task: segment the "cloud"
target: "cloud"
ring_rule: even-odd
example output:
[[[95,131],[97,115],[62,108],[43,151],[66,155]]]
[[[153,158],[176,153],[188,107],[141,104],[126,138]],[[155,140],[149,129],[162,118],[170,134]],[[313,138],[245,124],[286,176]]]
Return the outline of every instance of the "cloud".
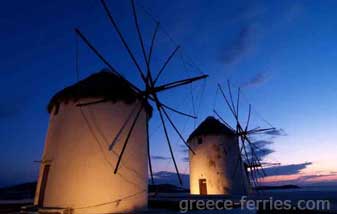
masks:
[[[308,175],[300,176],[297,180],[297,182],[309,184],[313,184],[328,185],[336,185],[337,183],[337,173],[333,172],[329,172],[331,173],[323,173]]]
[[[260,148],[270,145],[274,143],[273,141],[263,140],[257,140],[259,141],[254,141],[253,143],[256,147]]]
[[[282,129],[272,129],[274,130],[270,130],[263,133],[267,135],[278,136],[285,136],[288,134]]]
[[[264,170],[266,173],[266,177],[271,176],[290,175],[295,175],[299,173],[300,173],[300,171],[306,168],[311,165],[312,165],[312,162],[305,162],[305,163],[286,165],[276,166],[272,167],[264,168]]]
[[[157,184],[170,184],[178,186],[182,186],[179,184],[179,180],[176,173],[175,172],[161,171],[160,172],[156,172],[153,174],[154,178],[154,182]],[[189,188],[189,175],[187,174],[180,174],[182,181],[184,187]]]
[[[260,149],[255,149],[255,154],[258,158],[259,157],[260,160],[263,159],[270,154],[274,152],[274,150],[267,148],[262,148]]]
[[[185,157],[181,159],[184,161],[182,162],[189,162],[189,157]]]
[[[261,34],[260,29],[261,24],[260,19],[262,17],[266,14],[267,11],[265,6],[261,4],[257,4],[256,2],[250,2],[238,8],[236,12],[226,21],[229,23],[231,23],[236,26],[241,26],[234,36],[234,37],[231,41],[227,41],[223,48],[219,49],[218,59],[220,63],[229,64],[235,63],[241,60],[244,55],[255,49],[257,41]]]
[[[241,27],[241,28],[236,37],[231,43],[221,50],[220,54],[219,55],[219,60],[220,62],[225,64],[229,64],[233,63],[237,61],[247,52],[252,48],[252,45],[254,40],[254,36],[256,33],[256,29],[255,25],[248,24]]]
[[[298,181],[299,180],[306,181],[308,180],[320,178],[328,176],[332,176],[328,174],[327,176],[327,174],[321,175],[322,174],[317,175],[313,174],[314,175],[307,175],[299,177]]]
[[[304,5],[297,3],[291,3],[284,12],[283,11],[281,16],[271,16],[270,11],[273,11],[272,5],[261,4],[255,1],[252,1],[240,7],[236,10],[235,14],[231,14],[231,17],[225,20],[226,22],[241,27],[234,39],[225,45],[223,48],[219,49],[218,60],[219,58],[220,63],[229,64],[237,62],[241,60],[243,56],[252,51],[256,48],[256,44],[263,38],[266,33],[276,30],[277,33],[281,29],[283,29],[282,25],[292,23],[296,21],[304,12]],[[266,81],[262,74],[259,78],[258,76],[255,84]]]
[[[318,172],[314,172],[311,174],[305,174],[300,171],[312,163],[304,163],[302,164],[297,164],[295,168],[294,165],[280,166],[281,167],[289,167],[294,169],[291,174],[290,172],[286,173],[278,173],[275,175],[269,175],[269,174],[263,179],[262,183],[268,184],[271,185],[279,185],[294,184],[302,186],[304,185],[307,186],[313,185],[318,186],[333,186],[337,185],[337,173],[331,172],[326,173]],[[275,168],[277,167],[272,167]]]
[[[253,141],[254,147],[254,157],[256,157],[260,160],[264,159],[265,157],[274,152],[274,150],[266,147],[268,146],[274,143],[275,142],[264,140],[259,140],[254,142]],[[251,149],[248,148],[248,155],[249,159],[252,159],[252,153]]]
[[[184,154],[189,152],[189,148],[185,145],[181,145],[183,144],[179,145],[180,149],[180,152],[184,153]]]
[[[172,159],[170,157],[160,156],[152,156],[150,157],[154,160],[167,160]]]
[[[261,72],[257,74],[251,79],[241,85],[242,88],[246,88],[257,87],[262,85],[269,81],[271,78],[271,74],[266,72]]]

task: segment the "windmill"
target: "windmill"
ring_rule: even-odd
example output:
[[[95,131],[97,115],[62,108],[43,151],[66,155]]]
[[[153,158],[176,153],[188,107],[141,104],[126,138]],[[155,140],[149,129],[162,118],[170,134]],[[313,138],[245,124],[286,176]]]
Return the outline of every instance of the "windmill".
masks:
[[[249,191],[250,187],[247,175],[245,171],[244,164],[241,163],[236,166],[232,163],[236,162],[238,156],[240,156],[240,148],[237,139],[238,139],[235,131],[217,119],[209,115],[190,135],[187,142],[191,145],[192,149],[198,154],[194,155],[190,152],[189,153],[190,185],[190,193],[194,195],[229,195],[233,196],[246,195]]]
[[[54,95],[48,106],[50,117],[49,127],[40,169],[34,204],[43,209],[54,207],[62,209],[70,209],[75,213],[110,213],[135,211],[145,208],[147,204],[148,172],[149,167],[152,183],[154,182],[151,161],[148,123],[152,112],[152,108],[149,103],[153,104],[158,113],[170,154],[173,161],[179,182],[183,184],[174,155],[168,131],[170,125],[185,145],[191,150],[169,113],[173,113],[195,119],[197,117],[176,109],[161,101],[159,93],[189,84],[207,77],[207,75],[201,75],[194,77],[161,84],[157,82],[180,48],[179,45],[171,52],[158,71],[154,75],[151,63],[160,25],[157,21],[151,39],[150,47],[146,48],[139,24],[135,2],[131,0],[132,15],[137,33],[138,39],[146,68],[142,70],[141,65],[120,29],[105,0],[100,0],[108,19],[120,40],[142,80],[145,89],[140,89],[121,75],[117,70],[79,29],[75,29],[76,36],[104,63],[108,70],[94,74],[66,88]],[[77,52],[76,61],[76,71],[78,72],[79,57]],[[131,167],[124,162],[130,163]],[[99,141],[104,141],[104,145]]]
[[[244,126],[241,124],[239,114],[240,92],[241,94],[240,88],[238,88],[238,91],[235,104],[233,96],[231,84],[227,80],[228,97],[219,83],[218,87],[224,99],[227,106],[235,119],[236,123],[234,128],[227,123],[220,115],[215,109],[214,112],[219,119],[236,133],[240,147],[240,151],[241,155],[237,159],[235,163],[235,170],[234,174],[238,172],[237,170],[242,163],[244,164],[247,170],[247,174],[251,183],[251,186],[257,186],[260,178],[266,176],[262,163],[259,157],[256,152],[259,149],[250,138],[251,135],[262,134],[276,129],[274,127],[268,128],[264,128],[256,127],[258,128],[249,129],[250,122],[251,118],[251,111],[252,109],[251,104],[249,104],[248,117]]]
[[[194,116],[175,109],[161,102],[159,98],[158,93],[188,84],[205,78],[209,75],[203,75],[199,76],[158,85],[158,80],[165,69],[181,46],[176,47],[167,58],[158,72],[154,77],[151,68],[151,59],[156,38],[160,23],[157,23],[152,36],[151,45],[148,51],[146,50],[138,19],[135,1],[131,0],[133,18],[142,52],[145,64],[146,64],[146,72],[144,72],[130,47],[126,41],[105,0],[100,0],[101,3],[112,26],[118,35],[121,41],[137,70],[144,84],[145,88],[144,91],[133,85],[134,90],[136,91],[143,100],[153,102],[159,114],[165,136],[174,165],[180,184],[182,184],[181,177],[174,156],[167,128],[164,117],[166,118],[179,137],[188,148],[191,149],[169,115],[168,110],[178,114],[195,119],[196,117]],[[75,32],[83,41],[102,61],[112,72],[119,76],[121,76],[117,70],[110,64],[92,44],[89,40],[80,30],[76,28]],[[127,137],[123,144],[123,148],[120,154],[113,173],[117,173],[119,166],[128,143],[128,137]],[[151,160],[149,150],[148,148],[148,156],[151,178],[152,182],[154,182],[153,177]],[[108,101],[105,99],[90,103],[84,103],[78,105],[80,106],[85,106]],[[128,131],[128,135],[129,137],[132,133],[134,125],[133,124]],[[111,148],[118,138],[117,134],[110,147]],[[138,116],[131,122],[134,124],[137,122]],[[124,130],[125,126],[121,126],[120,133]],[[143,104],[138,111],[139,112],[144,108]],[[148,140],[148,146],[149,148],[149,138]],[[147,132],[149,130],[147,126]]]

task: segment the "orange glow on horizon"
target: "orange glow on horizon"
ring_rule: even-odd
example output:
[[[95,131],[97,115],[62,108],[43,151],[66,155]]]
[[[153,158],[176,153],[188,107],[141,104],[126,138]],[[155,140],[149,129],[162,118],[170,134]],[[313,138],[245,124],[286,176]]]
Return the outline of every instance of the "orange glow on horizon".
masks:
[[[285,175],[269,176],[261,179],[260,182],[263,184],[268,184],[266,185],[275,184],[311,184],[323,182],[336,182],[337,184],[337,173],[331,172],[327,173],[301,173],[293,175]]]

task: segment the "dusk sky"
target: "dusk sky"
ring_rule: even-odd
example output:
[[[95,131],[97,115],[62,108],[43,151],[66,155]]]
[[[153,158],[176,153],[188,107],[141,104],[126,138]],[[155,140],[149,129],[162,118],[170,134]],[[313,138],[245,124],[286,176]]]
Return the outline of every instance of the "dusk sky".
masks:
[[[337,183],[337,100],[337,1],[227,1],[219,0],[209,1],[201,0],[171,1],[137,0],[141,28],[148,48],[155,24],[147,12],[161,21],[161,26],[154,52],[153,65],[154,74],[176,45],[182,46],[159,80],[163,83],[203,74],[210,75],[207,80],[161,94],[162,101],[192,114],[194,105],[198,119],[194,121],[171,113],[186,139],[196,126],[216,109],[229,123],[234,124],[234,120],[217,89],[217,84],[225,85],[228,78],[235,87],[241,86],[243,92],[240,107],[241,120],[245,123],[248,107],[251,102],[253,109],[251,128],[258,126],[269,128],[270,124],[279,130],[278,135],[266,135],[252,138],[256,141],[263,141],[270,154],[264,157],[263,161],[283,164],[269,171],[270,175],[264,181],[273,183],[330,184]],[[77,26],[104,55],[128,80],[143,88],[139,75],[110,24],[98,0],[74,1],[49,1],[35,0],[31,1],[5,1],[0,9],[0,60],[0,97],[0,186],[36,180],[39,163],[35,162],[41,159],[48,123],[47,103],[56,92],[77,81],[75,69],[76,42],[79,42],[80,75],[81,79],[105,67],[82,42],[76,39],[73,29]],[[140,61],[142,57],[131,13],[131,2],[110,0],[108,3],[126,38]],[[152,154],[156,172],[174,170],[156,112],[150,122]],[[175,152],[182,173],[188,173],[187,153],[175,133],[170,129]]]

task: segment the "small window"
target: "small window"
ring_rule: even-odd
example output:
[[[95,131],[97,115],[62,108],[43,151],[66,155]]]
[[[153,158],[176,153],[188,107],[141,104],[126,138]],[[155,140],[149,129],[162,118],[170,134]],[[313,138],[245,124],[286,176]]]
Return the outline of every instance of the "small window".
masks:
[[[199,145],[202,144],[202,138],[200,136],[197,141]]]

